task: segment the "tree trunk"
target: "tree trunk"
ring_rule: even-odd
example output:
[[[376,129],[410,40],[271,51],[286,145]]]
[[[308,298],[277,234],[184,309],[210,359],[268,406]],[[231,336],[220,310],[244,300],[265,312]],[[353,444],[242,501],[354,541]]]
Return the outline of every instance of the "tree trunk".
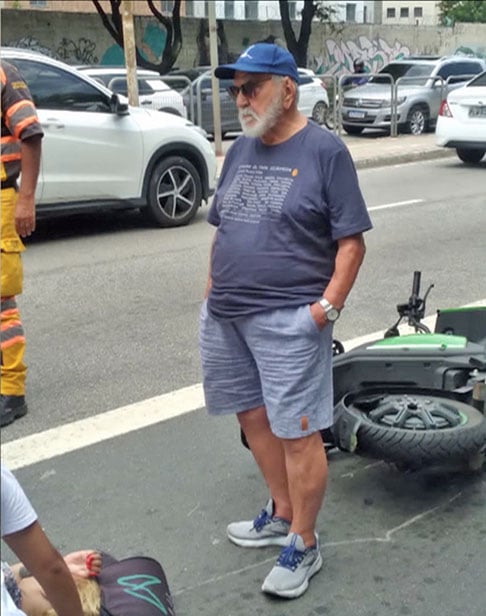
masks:
[[[147,3],[153,15],[163,26],[166,31],[166,40],[160,63],[155,63],[148,60],[142,55],[137,45],[136,56],[137,66],[159,72],[159,74],[166,74],[173,67],[182,48],[182,35],[180,21],[180,10],[181,0],[174,0],[174,4],[171,18],[165,17],[155,6],[153,0],[147,0]],[[118,45],[124,48],[122,21],[120,11],[120,6],[121,0],[110,0],[111,14],[111,20],[104,10],[99,0],[92,0],[104,26]]]
[[[311,33],[312,20],[316,12],[316,3],[312,0],[304,0],[304,6],[302,12],[302,18],[299,36],[297,40],[290,18],[288,0],[279,0],[282,27],[288,50],[294,57],[298,66],[305,68],[307,67],[308,46]]]

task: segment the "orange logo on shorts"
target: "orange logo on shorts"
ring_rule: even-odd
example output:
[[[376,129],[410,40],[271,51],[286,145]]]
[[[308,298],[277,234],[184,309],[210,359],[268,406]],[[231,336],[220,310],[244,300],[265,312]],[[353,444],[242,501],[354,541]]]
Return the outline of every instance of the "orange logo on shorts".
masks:
[[[291,175],[292,177],[296,177],[298,174],[298,169],[294,168],[293,170],[292,168]]]

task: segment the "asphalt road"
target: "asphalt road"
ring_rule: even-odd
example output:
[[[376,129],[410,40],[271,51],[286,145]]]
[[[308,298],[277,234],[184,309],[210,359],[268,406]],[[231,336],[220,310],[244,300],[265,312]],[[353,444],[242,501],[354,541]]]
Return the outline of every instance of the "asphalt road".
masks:
[[[179,616],[207,615],[236,616],[244,614],[374,616],[396,615],[431,616],[484,616],[486,537],[486,486],[484,475],[466,476],[456,472],[403,475],[385,465],[339,453],[331,456],[329,491],[318,522],[325,565],[305,596],[295,602],[275,601],[259,593],[260,584],[275,559],[275,550],[243,550],[225,540],[226,522],[256,513],[265,502],[266,494],[248,452],[239,446],[234,419],[208,419],[203,409],[17,470],[17,474],[40,514],[43,525],[62,551],[97,546],[119,557],[141,552],[158,557],[166,570]],[[30,415],[1,432],[4,443],[200,382],[197,348],[197,314],[205,282],[211,231],[205,221],[205,207],[190,228],[160,231],[143,226],[135,214],[83,217],[61,222],[41,223],[25,254],[26,290],[20,302],[28,338]],[[460,305],[486,299],[486,278],[484,274],[486,214],[486,175],[483,167],[469,168],[452,159],[360,171],[360,180],[375,226],[367,236],[368,253],[357,284],[335,332],[344,341],[389,326],[395,319],[395,304],[408,298],[414,269],[423,270],[423,284],[434,283],[427,313],[441,306]]]

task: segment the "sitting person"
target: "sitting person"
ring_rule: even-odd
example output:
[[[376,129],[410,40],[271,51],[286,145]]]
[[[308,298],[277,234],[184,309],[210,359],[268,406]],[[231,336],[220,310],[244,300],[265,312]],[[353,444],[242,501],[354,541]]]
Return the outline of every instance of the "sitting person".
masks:
[[[83,616],[80,599],[72,576],[65,561],[48,539],[37,519],[37,515],[18,482],[9,470],[1,464],[1,536],[10,548],[32,573],[35,577],[50,603],[56,610],[58,616]],[[16,586],[15,575],[2,565],[2,596],[5,585],[17,609],[24,609],[21,603],[22,597],[20,590]],[[9,608],[10,613],[14,613],[13,609]]]
[[[64,560],[73,578],[80,597],[84,616],[100,616],[101,602],[101,596],[99,584],[93,578],[101,572],[101,554],[93,550],[82,550],[65,555]],[[19,607],[29,616],[58,616],[44,590],[37,580],[25,567],[21,562],[10,567],[2,564],[8,590],[12,596],[16,596],[16,588],[20,596]]]
[[[94,550],[82,550],[68,554],[63,558],[47,539],[27,498],[12,473],[2,465],[1,470],[1,525],[2,537],[22,562],[10,567],[2,562],[1,576],[2,588],[2,616],[125,616],[132,614],[139,616],[174,616],[173,603],[165,574],[160,563],[152,558],[139,556],[117,560],[108,554]]]
[[[348,89],[352,87],[355,87],[366,84],[368,81],[369,77],[365,75],[365,69],[364,60],[356,59],[353,63],[353,74],[343,79],[342,84],[343,89]]]

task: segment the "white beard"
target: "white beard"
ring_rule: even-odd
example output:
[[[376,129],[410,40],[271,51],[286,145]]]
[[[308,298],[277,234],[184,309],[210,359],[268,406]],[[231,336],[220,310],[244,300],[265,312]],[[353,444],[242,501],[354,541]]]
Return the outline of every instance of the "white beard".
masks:
[[[272,99],[268,108],[263,114],[259,116],[248,107],[243,109],[239,109],[238,115],[242,130],[245,136],[254,138],[261,137],[274,127],[283,111],[283,106],[281,100],[281,95],[278,91],[273,99]],[[245,121],[246,116],[251,118],[255,121],[251,125],[247,125]]]

